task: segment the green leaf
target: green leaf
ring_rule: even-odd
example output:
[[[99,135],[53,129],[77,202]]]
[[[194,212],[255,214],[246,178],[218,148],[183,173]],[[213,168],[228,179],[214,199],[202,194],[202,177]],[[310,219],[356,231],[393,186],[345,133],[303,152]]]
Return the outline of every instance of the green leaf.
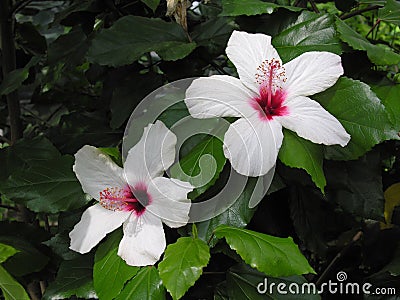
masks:
[[[7,74],[3,80],[0,85],[0,96],[2,95],[6,95],[18,89],[27,78],[28,78],[29,74],[29,69],[33,66],[37,64],[39,62],[40,58],[35,56],[36,57],[32,57],[32,58],[24,68],[14,70]]]
[[[163,84],[163,79],[162,75],[150,72],[151,73],[142,74],[134,73],[121,83],[115,90],[110,104],[111,116],[110,126],[115,129],[121,126],[130,116],[136,105],[141,101],[149,94]]]
[[[400,84],[396,84],[389,82],[388,84],[382,85],[375,85],[371,86],[372,90],[380,99],[385,107],[391,121],[394,125],[396,129],[400,132],[400,107],[399,103],[400,103],[399,97],[400,93]]]
[[[185,57],[196,47],[195,43],[188,43],[185,33],[181,26],[174,22],[166,22],[160,19],[153,19],[131,15],[123,17],[114,23],[112,27],[103,30],[94,37],[93,41],[88,53],[88,59],[101,65],[119,66],[132,63],[138,59],[146,52],[155,51],[159,54],[166,60],[177,60]]]
[[[327,180],[329,189],[326,193],[327,198],[337,203],[341,206],[343,210],[352,214],[367,219],[382,221],[384,220],[384,199],[382,181],[382,170],[381,159],[378,151],[370,151],[364,156],[356,161],[336,162],[330,162],[326,164],[327,170]]]
[[[264,273],[268,275],[276,277],[281,276],[285,276],[298,275],[310,273],[315,273],[305,257],[304,257],[291,237],[287,238],[276,237],[256,232],[249,230],[221,225],[214,232],[218,238],[225,238],[229,246],[239,254],[246,263]]]
[[[269,14],[273,13],[276,9],[281,8],[285,8],[292,11],[298,11],[302,10],[302,8],[291,6],[278,5],[274,3],[261,1],[262,0],[245,0],[247,1],[239,0],[222,0],[222,4],[223,10],[220,16],[233,16],[246,15],[248,16],[264,14],[264,13]]]
[[[70,243],[70,239],[68,233],[69,232],[61,232],[63,233],[58,233],[49,240],[42,243],[44,244],[51,248],[53,252],[65,260],[70,260],[75,259],[80,256],[80,254],[76,252],[69,249]]]
[[[18,252],[3,263],[3,266],[13,275],[19,277],[35,272],[41,271],[46,265],[49,261],[49,258],[41,252],[37,246],[32,243],[25,240],[20,237],[11,235],[3,236],[5,235],[0,235],[0,242],[10,245],[15,248]]]
[[[8,259],[10,257],[19,252],[19,251],[15,249],[15,248],[11,246],[6,244],[0,243],[0,263],[2,263]]]
[[[159,276],[157,269],[152,266],[141,268],[137,275],[126,284],[124,288],[121,292],[116,298],[116,300],[134,299],[149,300],[165,300],[165,289]]]
[[[400,63],[400,55],[396,53],[389,48],[383,47],[376,45],[372,44],[365,38],[359,34],[350,27],[344,22],[337,17],[336,23],[340,38],[354,49],[366,51],[369,58],[374,64],[379,65],[394,65]]]
[[[170,106],[161,113],[157,119],[161,121],[169,128],[170,128],[177,122],[185,117],[190,115],[186,105],[183,100],[178,102]],[[184,95],[181,96],[184,97]]]
[[[230,18],[214,18],[196,26],[191,35],[194,40],[198,46],[202,46],[207,48],[209,52],[217,55],[224,51],[225,48],[231,34],[234,29],[234,24]]]
[[[65,299],[75,295],[79,298],[83,298],[87,299],[95,297],[95,293],[93,288],[92,273],[93,257],[87,255],[83,255],[76,259],[62,262],[58,271],[55,281],[51,282],[47,288],[43,296],[43,300],[60,299]]]
[[[336,146],[331,146],[325,147],[325,157],[329,159],[342,160],[349,160],[356,159],[364,154],[375,145],[383,141],[397,138],[397,131],[393,128],[385,108],[377,96],[373,93],[368,85],[359,81],[351,79],[345,77],[341,77],[334,86],[323,92],[312,97],[319,101],[323,107],[336,117],[351,136],[351,140],[346,147]]]
[[[284,139],[279,152],[279,159],[286,165],[291,167],[304,169],[309,174],[316,185],[323,193],[326,182],[325,176],[323,170],[323,149],[321,145],[313,143],[300,137],[295,133],[285,129],[284,132]]]
[[[226,159],[223,152],[223,143],[218,137],[210,137],[202,142],[192,149],[188,155],[183,158],[176,164],[172,166],[170,170],[171,174],[171,177],[189,182],[197,188],[188,195],[192,200],[203,193],[216,182],[226,162]]]
[[[158,6],[160,2],[160,0],[141,0],[141,2],[142,2],[151,9],[154,13],[155,11]]]
[[[398,1],[394,0],[387,0],[385,6],[378,11],[378,18],[384,21],[392,23],[397,25],[400,26],[400,4]]]
[[[334,24],[334,20],[333,16],[329,15],[314,14],[309,12],[302,12],[296,21],[296,22],[290,25],[280,33],[273,38],[272,43],[274,45],[283,61],[287,62],[304,53],[310,51],[327,51],[339,54],[342,52],[341,48]]]
[[[278,284],[284,284],[287,292],[289,285],[295,286],[293,285],[299,286],[301,292],[301,285],[308,282],[301,276],[294,276],[282,278],[265,277],[265,275],[245,265],[236,265],[229,269],[227,276],[227,288],[229,299],[237,299],[260,300],[271,299],[278,300],[282,299],[305,300],[321,299],[319,295],[311,293],[300,293],[292,294],[289,291],[287,294],[279,293],[277,289]],[[257,289],[259,285],[262,292],[266,289],[264,293],[259,293]],[[266,282],[268,286],[264,286]],[[272,293],[269,292],[271,288]],[[306,292],[309,290],[305,289]]]
[[[55,213],[71,209],[78,208],[86,204],[88,199],[85,198],[80,185],[75,176],[72,170],[74,159],[72,156],[66,155],[58,159],[49,160],[38,163],[32,163],[28,169],[18,170],[12,173],[8,180],[0,183],[0,190],[10,199],[14,199],[26,204],[32,211],[37,212]]]
[[[190,237],[183,237],[178,239],[176,243],[168,245],[168,246],[165,252],[163,261],[159,263],[158,269],[163,283],[171,295],[173,299],[180,299],[202,274],[202,269],[208,264],[210,257],[210,250],[207,244],[203,241],[199,239]]]
[[[119,229],[108,236],[106,241],[100,245],[96,252],[93,273],[94,287],[99,298],[100,299],[114,299],[121,291],[127,281],[136,275],[139,270],[139,268],[127,265],[117,254],[118,250],[118,245],[122,238],[122,232]]]
[[[27,139],[22,139],[16,142],[13,146],[5,148],[0,150],[0,160],[2,167],[0,171],[0,180],[6,180],[10,176],[13,171],[29,166],[30,164],[39,163],[51,159],[55,159],[61,157],[61,155],[51,142],[43,136],[39,136],[31,140]]]
[[[243,228],[249,223],[256,209],[257,208],[249,208],[249,202],[253,194],[256,185],[257,179],[255,178],[249,178],[245,188],[242,193],[233,205],[232,205],[225,211],[221,214],[209,220],[201,222],[196,224],[198,230],[198,234],[200,238],[207,242],[210,241],[210,246],[212,247],[216,244],[217,240],[213,233],[215,228],[223,224],[234,227]]]
[[[110,157],[113,161],[121,167],[122,167],[122,156],[120,152],[118,147],[114,147],[102,148],[100,146],[99,150]]]
[[[49,132],[49,137],[61,152],[72,154],[76,153],[79,149],[85,145],[91,145],[97,147],[112,147],[117,145],[121,140],[123,132],[111,129],[109,125],[109,118],[106,114],[99,111],[91,113],[79,111],[76,111],[61,117],[60,123],[56,128],[52,128]]]
[[[67,66],[78,66],[83,62],[84,56],[88,49],[88,40],[86,35],[80,26],[75,26],[67,33],[58,37],[55,41],[50,44],[48,50],[48,64],[53,65],[63,62]]]
[[[30,299],[28,295],[22,285],[15,280],[0,264],[0,287],[3,293],[5,300],[28,300]]]

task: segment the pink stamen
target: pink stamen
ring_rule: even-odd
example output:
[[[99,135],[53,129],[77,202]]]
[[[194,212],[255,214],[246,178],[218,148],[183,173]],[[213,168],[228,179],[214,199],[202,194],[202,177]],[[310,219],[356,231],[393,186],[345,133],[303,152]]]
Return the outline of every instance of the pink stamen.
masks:
[[[100,193],[100,205],[109,210],[116,211],[132,211],[138,216],[142,215],[145,211],[147,205],[151,203],[151,198],[147,191],[147,186],[143,184],[139,184],[132,189],[128,185],[123,188],[113,187],[107,188]]]
[[[263,120],[271,120],[275,116],[280,116],[288,114],[288,108],[282,104],[286,97],[286,93],[282,89],[282,83],[286,82],[285,69],[281,65],[280,61],[276,59],[271,59],[270,61],[266,60],[257,68],[257,72],[255,75],[256,83],[260,84],[259,95],[251,100],[251,104],[253,108],[260,112],[260,118]]]

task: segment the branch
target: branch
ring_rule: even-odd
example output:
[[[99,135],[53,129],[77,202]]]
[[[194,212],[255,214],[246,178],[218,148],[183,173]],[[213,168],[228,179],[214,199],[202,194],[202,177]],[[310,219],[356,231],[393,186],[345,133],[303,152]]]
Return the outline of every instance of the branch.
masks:
[[[3,79],[12,71],[16,69],[16,56],[11,16],[11,4],[9,0],[0,0],[0,21],[1,33],[2,57],[2,61]],[[11,93],[6,96],[7,100],[7,104],[10,121],[11,136],[11,140],[12,144],[22,137],[22,126],[20,116],[20,105],[17,92],[16,91]]]
[[[311,5],[315,13],[320,13],[320,12],[317,6],[316,5],[314,0],[309,0],[309,2]]]
[[[353,237],[351,241],[339,252],[324,271],[318,279],[316,283],[316,286],[318,286],[325,281],[325,280],[327,276],[330,272],[336,265],[336,264],[348,251],[362,236],[362,231],[358,231]]]
[[[344,15],[340,16],[340,19],[343,20],[350,18],[357,15],[361,15],[363,13],[377,9],[381,8],[383,6],[378,5],[375,5],[367,7],[366,8],[354,11],[347,14],[342,14]]]

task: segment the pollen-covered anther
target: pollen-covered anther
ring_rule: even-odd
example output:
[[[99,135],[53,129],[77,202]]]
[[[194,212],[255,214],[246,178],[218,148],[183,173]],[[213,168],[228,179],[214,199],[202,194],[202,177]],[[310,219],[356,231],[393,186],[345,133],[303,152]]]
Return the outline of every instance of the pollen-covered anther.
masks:
[[[110,188],[107,188],[101,192],[100,193],[100,200],[99,202],[101,206],[109,210],[116,211],[123,211],[128,209],[128,204],[124,201],[129,200],[127,199],[125,190],[120,188],[114,187]]]
[[[267,84],[270,88],[274,90],[278,89],[282,89],[282,83],[286,82],[286,73],[285,68],[281,64],[280,60],[272,58],[274,59],[263,61],[259,67],[258,65],[255,77],[256,83],[262,85]]]

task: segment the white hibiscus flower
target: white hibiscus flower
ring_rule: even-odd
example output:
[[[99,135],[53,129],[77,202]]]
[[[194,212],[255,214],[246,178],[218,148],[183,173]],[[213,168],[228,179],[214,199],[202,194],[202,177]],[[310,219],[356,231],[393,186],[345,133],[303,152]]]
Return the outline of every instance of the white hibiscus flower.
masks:
[[[162,177],[165,170],[169,168],[174,161],[176,137],[162,122],[158,121],[147,126],[141,139],[129,152],[123,169],[118,166],[106,155],[96,148],[91,146],[85,146],[76,153],[74,171],[82,186],[83,190],[100,202],[88,208],[84,213],[80,221],[70,233],[71,242],[70,249],[82,253],[87,253],[95,246],[110,232],[123,225],[124,234],[119,246],[118,253],[129,265],[138,266],[152,265],[158,260],[165,249],[166,245],[162,222],[171,227],[179,227],[188,223],[190,204],[186,194],[194,189],[189,183]]]
[[[194,80],[186,92],[185,102],[191,115],[196,118],[229,117],[240,117],[228,129],[224,138],[224,153],[238,173],[248,176],[259,176],[267,174],[274,166],[283,140],[282,126],[296,132],[299,136],[316,143],[328,145],[338,144],[344,146],[349,142],[350,136],[345,130],[339,121],[315,101],[307,96],[321,92],[332,86],[343,73],[340,56],[327,52],[308,52],[303,54],[283,65],[278,53],[271,44],[271,37],[263,34],[250,34],[243,32],[234,31],[228,42],[226,53],[237,69],[240,79],[231,76],[219,75]]]

